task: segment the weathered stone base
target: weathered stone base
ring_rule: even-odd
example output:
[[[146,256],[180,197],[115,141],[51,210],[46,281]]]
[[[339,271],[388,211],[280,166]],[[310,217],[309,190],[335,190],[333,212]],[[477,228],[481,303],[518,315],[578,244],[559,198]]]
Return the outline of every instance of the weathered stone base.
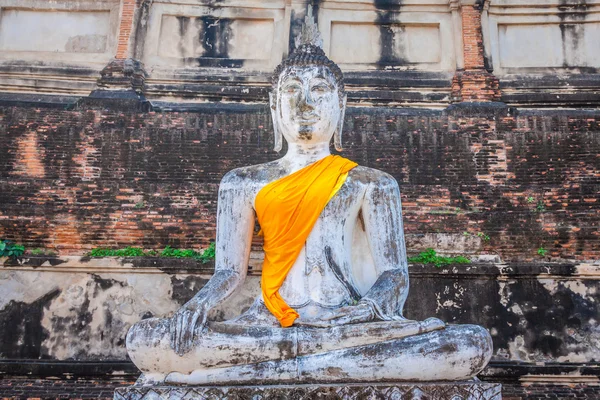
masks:
[[[473,382],[463,382],[413,383],[408,382],[363,384],[341,384],[337,385],[325,384],[254,386],[213,386],[209,387],[171,386],[142,387],[136,386],[117,388],[114,395],[114,400],[187,399],[209,400],[226,399],[244,400],[248,399],[257,400],[280,399],[292,400],[307,399],[348,400],[395,399],[462,400],[500,400],[502,385],[493,383]]]

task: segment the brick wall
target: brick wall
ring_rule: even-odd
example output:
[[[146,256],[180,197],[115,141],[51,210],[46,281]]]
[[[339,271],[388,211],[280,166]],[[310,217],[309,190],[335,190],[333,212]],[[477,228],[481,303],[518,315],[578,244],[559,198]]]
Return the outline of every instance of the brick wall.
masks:
[[[481,28],[481,11],[475,6],[463,6],[461,10],[463,29],[464,61],[465,69],[479,69],[484,68],[483,43]]]
[[[116,59],[122,59],[127,58],[129,54],[129,47],[130,37],[134,21],[134,16],[137,0],[122,0],[121,5],[120,21],[118,37]]]
[[[121,247],[130,245],[156,249],[168,245],[191,249],[206,246],[214,237],[217,187],[221,176],[234,167],[265,162],[277,157],[272,149],[271,122],[265,106],[224,106],[216,113],[213,108],[186,113],[137,113],[4,107],[0,109],[0,236],[34,247],[46,247],[59,250],[61,254],[82,254],[94,247]],[[450,250],[469,253],[499,254],[505,260],[540,260],[537,249],[544,246],[549,256],[584,260],[600,258],[599,210],[600,160],[600,113],[578,111],[545,111],[514,115],[507,112],[485,116],[467,116],[463,113],[364,108],[348,110],[345,125],[345,155],[363,165],[390,172],[401,184],[408,248],[414,252],[437,243],[450,243]]]
[[[485,69],[483,38],[481,26],[481,11],[479,6],[474,6],[466,5],[461,8],[463,35],[464,71],[457,71],[452,82],[452,87],[453,99],[458,102],[476,102],[499,101],[501,97],[498,79],[491,73]]]

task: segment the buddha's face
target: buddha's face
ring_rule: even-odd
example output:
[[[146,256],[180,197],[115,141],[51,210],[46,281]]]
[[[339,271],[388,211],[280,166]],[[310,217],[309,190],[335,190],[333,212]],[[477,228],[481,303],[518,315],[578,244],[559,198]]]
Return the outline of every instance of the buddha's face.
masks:
[[[286,68],[279,77],[276,96],[276,107],[274,117],[275,121],[288,143],[310,143],[329,142],[340,120],[341,108],[337,84],[334,76],[327,67],[317,66],[300,66]]]

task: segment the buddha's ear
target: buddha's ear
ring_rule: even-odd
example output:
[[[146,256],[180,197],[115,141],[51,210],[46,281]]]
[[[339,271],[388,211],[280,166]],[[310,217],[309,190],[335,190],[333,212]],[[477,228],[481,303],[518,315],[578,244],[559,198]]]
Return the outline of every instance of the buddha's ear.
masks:
[[[334,134],[334,144],[337,151],[343,151],[342,140],[342,134],[345,114],[347,99],[347,94],[344,94],[342,100],[342,105],[340,115],[340,117],[337,128]]]
[[[272,118],[274,134],[274,151],[279,152],[282,148],[282,134],[279,128],[278,124],[277,115],[276,98],[276,94],[270,91],[269,96],[270,109]]]

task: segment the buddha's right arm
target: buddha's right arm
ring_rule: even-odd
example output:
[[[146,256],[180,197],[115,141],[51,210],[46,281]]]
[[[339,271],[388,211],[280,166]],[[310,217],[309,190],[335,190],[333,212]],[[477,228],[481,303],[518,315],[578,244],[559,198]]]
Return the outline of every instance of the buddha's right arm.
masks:
[[[196,296],[209,306],[209,308],[213,308],[224,301],[240,288],[246,277],[248,266],[255,220],[255,216],[252,204],[251,187],[244,177],[240,177],[236,169],[226,174],[222,180],[219,189],[218,198],[215,252],[215,272],[213,276],[201,291]]]
[[[204,287],[174,315],[171,324],[171,344],[177,353],[182,354],[190,350],[194,339],[194,330],[205,325],[209,311],[223,302],[239,289],[246,277],[254,225],[254,212],[250,194],[251,188],[247,181],[234,170],[225,175],[220,185],[218,197],[215,264],[215,273]]]

